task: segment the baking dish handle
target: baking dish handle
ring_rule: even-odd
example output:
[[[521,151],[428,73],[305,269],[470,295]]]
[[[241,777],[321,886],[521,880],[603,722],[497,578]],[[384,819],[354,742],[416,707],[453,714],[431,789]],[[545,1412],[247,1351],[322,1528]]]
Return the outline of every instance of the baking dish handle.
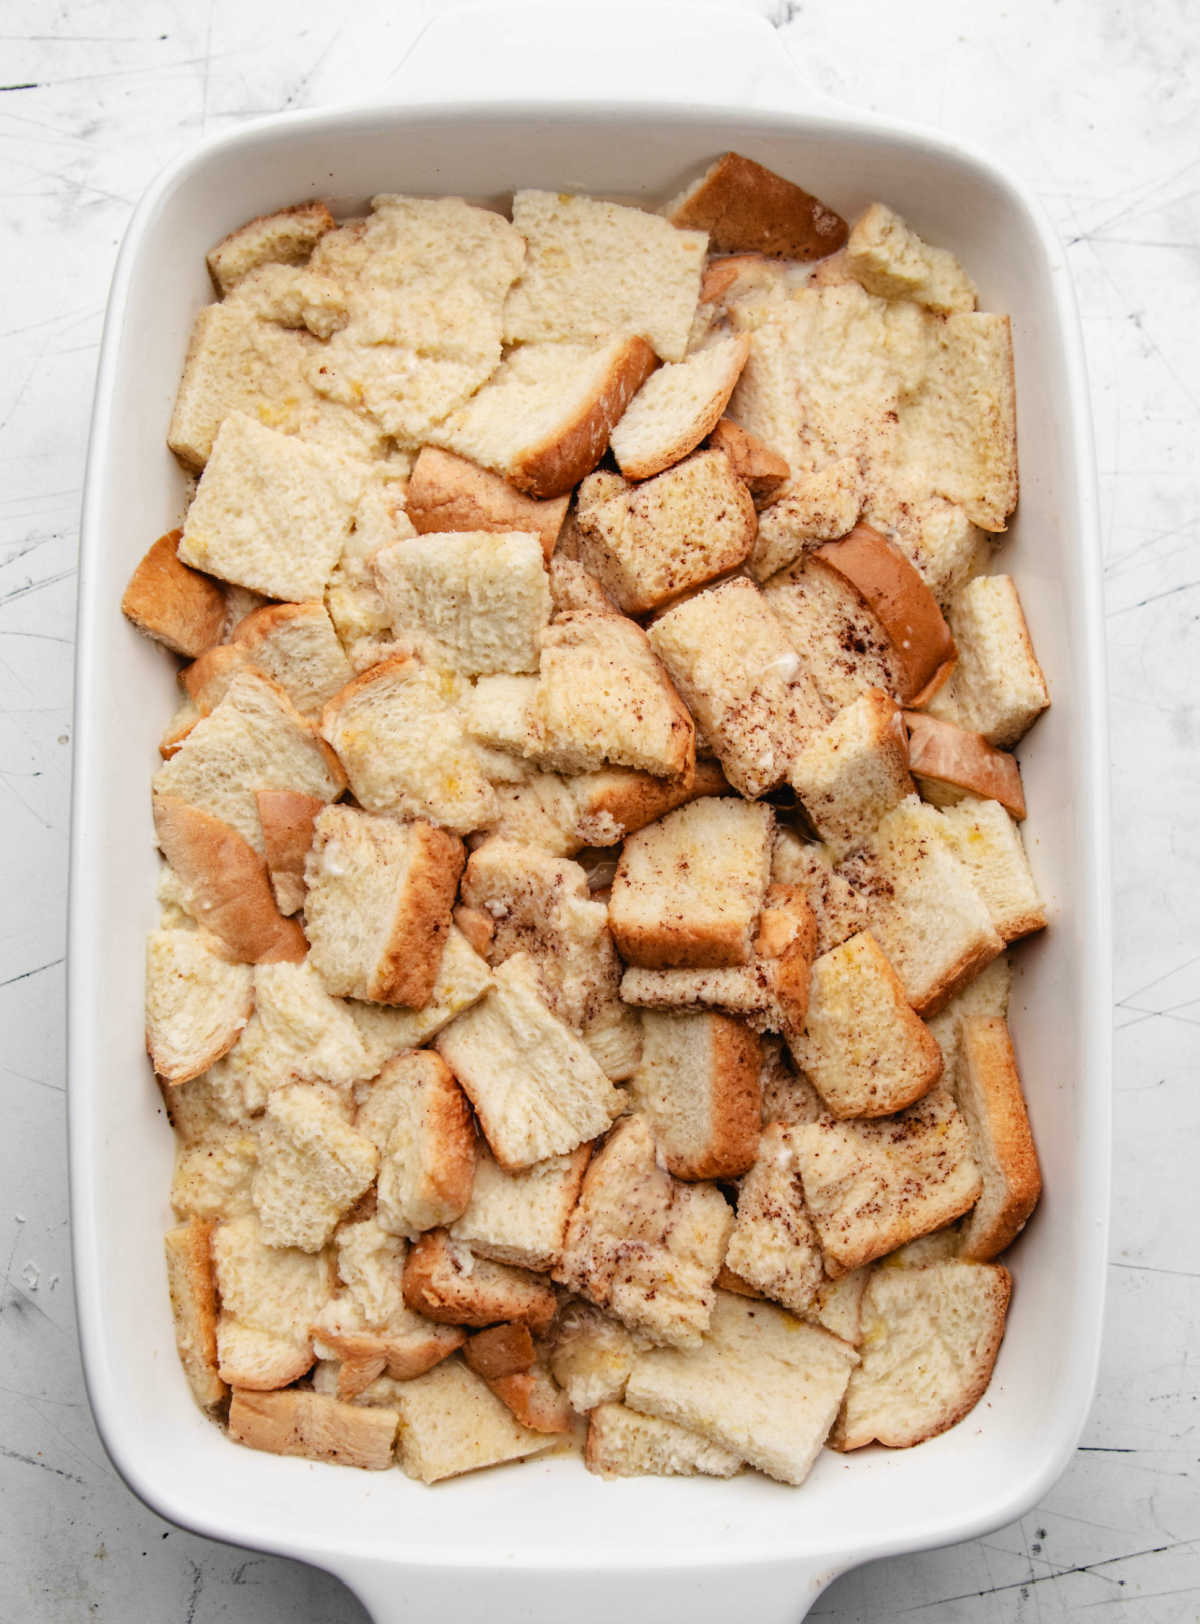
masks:
[[[811,86],[789,52],[782,32],[760,15],[735,4],[618,3],[611,5],[556,3],[499,4],[489,0],[482,4],[457,6],[434,17],[419,34],[388,82],[388,99],[409,105],[444,101],[518,104],[526,100],[719,106],[837,115],[837,105]]]

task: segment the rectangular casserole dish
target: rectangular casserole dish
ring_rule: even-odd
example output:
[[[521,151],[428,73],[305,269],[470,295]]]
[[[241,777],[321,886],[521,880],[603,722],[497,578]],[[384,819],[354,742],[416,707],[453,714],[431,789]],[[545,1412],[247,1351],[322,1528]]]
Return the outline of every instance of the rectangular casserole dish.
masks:
[[[634,1624],[677,1612],[713,1624],[750,1599],[760,1624],[797,1620],[840,1572],[871,1558],[972,1537],[1015,1518],[1035,1503],[1065,1467],[1090,1407],[1098,1356],[1107,1230],[1110,992],[1105,729],[1098,533],[1085,375],[1065,257],[1035,202],[992,164],[936,137],[821,104],[792,77],[776,34],[756,16],[698,9],[619,12],[529,9],[439,19],[406,63],[406,92],[392,105],[274,118],[210,141],[172,166],[141,203],[127,234],[113,281],[97,389],[81,534],[69,956],[69,1118],[76,1288],[87,1385],[103,1440],[127,1484],[162,1515],[206,1535],[311,1561],[342,1576],[378,1619],[608,1620],[615,1611]],[[121,590],[149,541],[182,518],[186,479],[163,442],[193,315],[210,298],[203,253],[244,218],[313,195],[351,213],[381,189],[504,201],[518,184],[655,202],[731,147],[796,178],[850,217],[878,197],[965,261],[988,308],[1013,315],[1022,482],[1019,511],[996,562],[1017,579],[1054,704],[1020,749],[1030,810],[1028,850],[1052,919],[1048,933],[1018,950],[1011,1020],[1042,1162],[1046,1196],[1013,1254],[1014,1302],[994,1381],[978,1408],[953,1431],[911,1452],[825,1453],[799,1492],[761,1479],[600,1481],[567,1457],[457,1480],[431,1491],[395,1473],[361,1473],[239,1450],[195,1410],[177,1360],[162,1257],[173,1146],[145,1057],[142,1024],[143,935],[158,917],[148,779],[175,695],[171,664],[120,617]],[[517,99],[522,81],[555,90]]]

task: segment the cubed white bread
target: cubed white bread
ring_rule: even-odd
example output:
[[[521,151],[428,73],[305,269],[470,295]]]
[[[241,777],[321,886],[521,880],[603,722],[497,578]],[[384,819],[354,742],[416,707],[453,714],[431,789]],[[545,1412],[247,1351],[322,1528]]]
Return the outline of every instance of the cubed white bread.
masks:
[[[243,836],[219,818],[174,796],[155,796],[153,806],[156,837],[166,859],[179,879],[187,912],[223,943],[230,958],[245,963],[303,960],[308,948],[300,925],[282,915],[274,899],[266,863]]]
[[[539,1275],[477,1256],[465,1244],[451,1239],[443,1228],[425,1232],[409,1251],[402,1280],[406,1306],[429,1319],[443,1323],[478,1327],[511,1322],[525,1325],[532,1331],[543,1332],[551,1324],[558,1302],[553,1286]]]
[[[963,1224],[968,1220],[962,1220],[944,1228],[910,1241],[878,1262],[878,1268],[917,1268],[954,1258],[959,1255]],[[865,1272],[869,1275],[874,1269],[868,1268]]]
[[[555,1437],[522,1426],[482,1380],[455,1358],[404,1386],[395,1399],[400,1418],[397,1451],[398,1462],[408,1475],[429,1484],[488,1466],[540,1454],[555,1446]]]
[[[792,1142],[796,1128],[773,1121],[762,1130],[754,1164],[739,1188],[736,1218],[726,1254],[725,1267],[763,1295],[799,1315],[811,1313],[825,1279],[821,1248],[807,1211]]]
[[[944,611],[965,582],[987,565],[992,551],[987,534],[970,520],[961,505],[927,492],[920,468],[912,468],[879,480],[868,494],[861,518],[886,536],[912,563]]]
[[[280,911],[286,915],[294,914],[303,907],[305,899],[305,866],[312,841],[315,819],[326,803],[316,797],[289,790],[257,790],[255,798],[271,885]]]
[[[799,1122],[812,1122],[829,1115],[822,1099],[808,1080],[797,1074],[784,1041],[775,1035],[768,1035],[763,1039],[762,1062],[760,1077],[764,1126],[773,1122],[789,1125]]]
[[[355,797],[366,810],[399,817],[426,818],[461,835],[487,824],[497,813],[496,797],[465,734],[458,708],[444,696],[446,685],[419,661],[396,655],[364,671],[325,706],[320,729],[341,760]]]
[[[213,1222],[195,1218],[167,1232],[164,1242],[169,1292],[174,1318],[177,1351],[192,1394],[201,1409],[212,1410],[222,1403],[229,1389],[218,1373],[216,1330],[218,1309],[211,1246]]]
[[[919,1268],[874,1270],[863,1301],[863,1361],[853,1374],[830,1442],[837,1450],[852,1450],[876,1440],[892,1448],[910,1447],[947,1430],[967,1415],[987,1389],[1003,1335],[1012,1285],[1006,1268],[947,1260]]]
[[[708,797],[679,808],[627,838],[618,863],[609,906],[609,926],[625,962],[649,968],[687,967],[702,968],[749,963],[769,879],[774,821],[771,808],[730,797]]]
[[[637,1413],[618,1403],[605,1403],[591,1409],[585,1451],[586,1468],[604,1477],[653,1476],[711,1476],[728,1478],[736,1474],[742,1464],[735,1452],[719,1447],[676,1423]]]
[[[708,438],[709,448],[721,450],[728,458],[734,473],[748,488],[757,506],[770,501],[779,494],[790,473],[787,462],[754,434],[728,417],[722,417],[714,426]]]
[[[254,794],[262,789],[290,789],[330,802],[345,789],[346,778],[337,759],[298,712],[280,687],[252,669],[239,672],[213,713],[197,721],[175,754],[158,769],[152,781],[154,793],[172,796],[208,812],[236,829],[260,854],[265,847]]]
[[[476,953],[461,931],[451,925],[439,965],[437,978],[427,1004],[415,1010],[352,1002],[347,1005],[366,1055],[366,1076],[375,1076],[387,1060],[404,1050],[419,1048],[464,1010],[479,1001],[493,981],[487,963]]]
[[[982,735],[993,745],[1011,749],[1050,704],[1046,682],[1032,645],[1015,584],[1007,575],[980,576],[965,585],[951,603],[950,618],[959,652],[958,664],[947,688],[929,700],[930,714]]]
[[[1007,943],[1046,927],[1045,911],[1031,872],[1018,825],[999,801],[970,796],[944,809],[942,815],[956,853],[964,863],[989,912],[993,926]]]
[[[226,300],[231,305],[249,310],[259,317],[287,328],[304,328],[318,338],[327,339],[347,324],[349,317],[349,302],[346,290],[333,279],[299,265],[264,264],[248,272]]]
[[[629,405],[612,434],[611,448],[623,476],[640,481],[659,473],[686,457],[717,426],[748,354],[748,340],[743,334],[719,337],[682,360],[665,365],[652,374]]]
[[[257,1166],[259,1126],[257,1122],[215,1124],[189,1142],[178,1145],[170,1193],[171,1207],[179,1219],[216,1219],[243,1215],[253,1210],[251,1191],[253,1176]],[[194,1084],[183,1084],[180,1089],[190,1089]]]
[[[746,302],[756,307],[743,323],[737,314],[738,297],[727,297],[726,307],[738,329],[747,331],[750,351],[729,404],[729,417],[787,464],[792,474],[811,467],[812,457],[801,441],[797,419],[795,395],[785,346],[779,328],[761,318],[764,301],[761,289],[750,291]],[[737,293],[737,283],[730,293]]]
[[[451,1239],[465,1243],[475,1255],[544,1274],[556,1266],[592,1149],[587,1143],[564,1156],[551,1157],[512,1174],[504,1171],[486,1149],[480,1146],[470,1198],[460,1216],[450,1226]]]
[[[254,663],[244,648],[231,642],[218,644],[207,650],[179,672],[179,680],[187,695],[202,715],[209,715],[225,696],[237,675]],[[287,689],[273,677],[272,679],[286,693]]]
[[[983,1177],[983,1190],[978,1202],[963,1224],[959,1255],[973,1261],[988,1261],[1004,1251],[1021,1231],[1041,1196],[1041,1175],[1010,1035],[1003,1018],[995,1016],[966,1016],[961,1026],[961,1056],[955,1079],[955,1094],[971,1134],[972,1150]]]
[[[791,1141],[809,1212],[820,1239],[827,1274],[833,1279],[961,1216],[979,1197],[983,1182],[971,1152],[967,1126],[947,1089],[935,1087],[913,1106],[895,1116],[864,1120],[822,1120],[795,1125]]]
[[[643,338],[625,336],[592,343],[525,343],[510,353],[478,392],[428,433],[428,443],[455,453],[498,474],[528,495],[544,501],[565,494],[596,466],[626,405],[655,367],[655,353]]]
[[[337,1224],[375,1180],[380,1156],[371,1140],[348,1125],[324,1085],[292,1084],[273,1090],[268,1100],[259,1140],[259,1158],[252,1184],[252,1197],[260,1222],[262,1239],[272,1247],[296,1247],[306,1252],[319,1253],[330,1239]]]
[[[571,1431],[572,1413],[566,1398],[543,1363],[537,1362],[527,1369],[485,1379],[490,1390],[510,1411],[520,1424],[542,1434],[561,1435]],[[464,1354],[470,1364],[471,1346],[469,1342]]]
[[[184,563],[273,597],[297,601],[320,600],[352,523],[365,475],[361,465],[262,425],[240,411],[231,413],[224,419],[184,523],[178,554]]]
[[[158,747],[161,758],[166,762],[176,753],[192,728],[204,713],[191,700],[185,700],[173,714],[160,738]]]
[[[1027,813],[1019,764],[1011,754],[994,748],[980,735],[922,712],[910,711],[903,714],[908,736],[909,767],[924,799],[941,807],[953,806],[967,796],[998,802],[1014,818],[1022,821]]]
[[[463,716],[467,731],[473,741],[494,751],[505,751],[534,760],[543,745],[534,712],[534,704],[538,691],[538,678],[531,675],[494,674],[483,676],[463,694]]]
[[[871,932],[862,932],[813,961],[809,1006],[804,1033],[790,1041],[795,1060],[835,1118],[886,1116],[910,1105],[929,1091],[943,1074],[942,1053],[935,1037],[909,1006],[903,986]]]
[[[667,610],[649,629],[650,642],[713,749],[730,783],[743,795],[753,798],[781,784],[798,750],[826,723],[829,714],[808,668],[762,593],[747,579],[735,579],[699,593]]]
[[[659,1166],[653,1133],[643,1116],[623,1119],[590,1163],[554,1277],[572,1291],[609,1310],[628,1327],[658,1343],[679,1347],[697,1346],[708,1323],[714,1300],[714,1284],[724,1253],[734,1216],[714,1185],[680,1183]]]
[[[834,1280],[825,1279],[818,1289],[812,1308],[807,1316],[857,1349],[862,1343],[862,1301],[872,1270],[872,1266],[864,1266]]]
[[[760,515],[757,537],[746,567],[757,581],[763,582],[818,545],[846,536],[857,523],[863,505],[863,488],[857,458],[841,458],[815,471],[800,473],[786,484]]]
[[[837,861],[864,845],[886,814],[914,790],[908,767],[907,737],[900,711],[882,689],[870,689],[836,714],[830,723],[806,743],[792,761],[788,776],[819,838]]]
[[[298,265],[306,261],[320,237],[335,227],[335,220],[324,202],[314,200],[251,219],[227,235],[208,252],[207,264],[218,292],[226,295],[249,273],[266,264]]]
[[[576,511],[581,541],[581,561],[620,608],[631,614],[646,612],[737,567],[748,556],[758,524],[752,497],[722,452],[702,449],[640,485],[615,492]]]
[[[845,262],[851,274],[871,293],[886,299],[910,299],[939,314],[974,311],[977,301],[976,290],[965,270],[950,251],[927,244],[895,212],[882,203],[875,202],[855,221],[845,246]]]
[[[329,1255],[266,1245],[257,1216],[247,1215],[220,1222],[212,1234],[212,1251],[220,1308],[217,1330],[219,1375],[232,1387],[266,1391],[286,1386],[307,1373],[314,1360],[310,1327],[328,1301],[332,1290],[332,1269]]]
[[[580,1414],[587,1413],[600,1403],[619,1402],[623,1395],[636,1350],[635,1338],[622,1323],[591,1304],[578,1299],[571,1299],[562,1304],[548,1335],[550,1368],[556,1380],[563,1388],[573,1409]]]
[[[621,1108],[622,1099],[580,1038],[550,1010],[541,993],[536,968],[526,954],[515,953],[496,970],[494,984],[480,1001],[437,1034],[436,1045],[469,1096],[494,1156],[504,1169],[513,1171],[566,1152],[604,1132]]]
[[[556,615],[573,610],[586,610],[604,614],[613,614],[618,612],[600,583],[579,561],[560,548],[548,561],[548,572],[552,602]]]
[[[452,909],[466,854],[459,838],[422,820],[406,824],[339,805],[325,808],[315,820],[314,836],[306,867],[305,926],[311,946],[311,961],[329,992],[373,1002],[423,1008],[433,991],[451,921]]]
[[[514,194],[512,220],[527,242],[524,271],[510,291],[504,313],[504,336],[507,343],[552,340],[590,340],[616,333],[641,335],[665,361],[682,360],[698,298],[707,240],[703,232],[677,230],[657,215],[605,201],[547,191],[523,190]]]
[[[878,620],[849,581],[828,566],[819,550],[803,555],[795,564],[773,577],[764,587],[764,598],[784,630],[786,641],[806,666],[828,715],[841,709],[874,687],[895,696],[904,684],[896,652]]]
[[[356,1128],[375,1142],[379,1152],[377,1219],[382,1229],[412,1239],[423,1231],[452,1222],[462,1214],[470,1198],[476,1163],[476,1138],[469,1104],[449,1069],[438,1055],[425,1050],[396,1056],[386,1063],[358,1109]]]
[[[529,1371],[533,1368],[537,1356],[532,1336],[527,1325],[513,1324],[496,1325],[473,1333],[464,1345],[464,1358],[469,1368],[490,1383],[499,1378]]]
[[[761,1044],[758,1035],[743,1022],[707,1010],[696,1014],[645,1013],[641,1061],[629,1085],[631,1102],[648,1120],[669,1172],[682,1180],[729,1179],[747,1172],[757,1153],[761,1116],[760,1080]]]
[[[869,913],[867,901],[837,869],[832,853],[826,846],[803,841],[790,830],[779,828],[776,834],[772,863],[772,881],[802,887],[813,911],[817,929],[816,953],[824,954],[867,927]]]
[[[178,560],[177,549],[183,532],[174,529],[156,540],[134,570],[122,599],[122,611],[135,626],[177,654],[194,658],[219,641],[225,621],[225,601],[220,584]]]
[[[547,562],[553,553],[568,509],[569,494],[541,502],[524,494],[497,475],[458,456],[427,445],[419,453],[409,481],[405,505],[407,517],[418,533],[478,532],[483,531],[534,533],[539,539]]]
[[[313,716],[354,675],[323,604],[317,603],[283,603],[255,610],[244,618],[232,634],[233,645],[244,650],[253,664],[283,687],[299,712]]]
[[[749,158],[730,151],[719,158],[665,207],[666,215],[675,225],[696,227],[708,232],[712,250],[732,253],[755,252],[803,262],[821,259],[841,248],[847,237],[847,223],[823,202],[791,181]]]
[[[365,481],[352,528],[330,577],[325,596],[326,607],[349,660],[356,671],[374,662],[366,656],[371,647],[386,642],[390,634],[390,618],[376,586],[371,561],[373,554],[390,543],[415,536],[417,532],[404,511],[406,481],[392,474],[389,465],[374,465]]]
[[[895,969],[916,1012],[926,1018],[936,1013],[1003,949],[1003,939],[992,926],[990,912],[954,846],[942,813],[910,796],[880,823],[862,867],[870,911],[870,928]]]
[[[233,1047],[249,1020],[254,1004],[253,970],[247,965],[230,961],[221,941],[201,929],[153,930],[147,937],[145,1019],[146,1047],[157,1074],[169,1083],[182,1083],[200,1075]]]
[[[708,1334],[696,1350],[656,1349],[637,1357],[625,1392],[630,1408],[681,1424],[780,1481],[799,1485],[808,1474],[835,1419],[858,1355],[840,1339],[773,1306],[723,1292],[718,1294]]]
[[[315,1391],[298,1389],[282,1392],[235,1391],[230,1406],[228,1432],[233,1440],[255,1449],[370,1470],[384,1470],[394,1464],[393,1447],[400,1414],[395,1408],[355,1406]]]
[[[950,1087],[957,1087],[962,1021],[967,1016],[1007,1016],[1012,980],[1012,967],[1009,955],[1005,952],[997,958],[947,1004],[928,1024],[943,1052],[944,1074]]]

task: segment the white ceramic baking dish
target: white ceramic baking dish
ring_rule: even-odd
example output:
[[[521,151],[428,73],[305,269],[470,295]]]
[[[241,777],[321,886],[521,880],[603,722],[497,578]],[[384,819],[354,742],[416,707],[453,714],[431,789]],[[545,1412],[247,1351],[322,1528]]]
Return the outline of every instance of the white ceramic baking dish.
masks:
[[[772,29],[746,13],[641,10],[627,18],[607,7],[477,14],[434,24],[406,65],[393,105],[279,117],[212,140],[171,167],[141,203],[119,256],[104,337],[86,487],[81,552],[69,970],[70,1140],[78,1308],[89,1392],[106,1447],[131,1488],[166,1517],[204,1534],[309,1560],[341,1575],[379,1619],[657,1621],[671,1614],[714,1624],[750,1605],[761,1624],[798,1620],[833,1577],[867,1559],[976,1536],[1029,1509],[1062,1471],[1088,1412],[1097,1364],[1107,1217],[1109,1114],[1109,940],[1105,742],[1098,543],[1086,385],[1064,254],[1034,201],[991,163],[930,135],[819,103],[801,87]],[[999,558],[1017,579],[1055,703],[1022,747],[1031,857],[1052,915],[1051,931],[1019,952],[1012,1021],[1044,1171],[1045,1200],[1013,1255],[1015,1298],[995,1378],[979,1408],[950,1433],[912,1452],[825,1453],[802,1491],[761,1479],[602,1482],[563,1457],[428,1488],[407,1480],[255,1454],[231,1445],[192,1405],[176,1358],[161,1253],[173,1148],[145,1059],[142,1034],[142,936],[156,916],[148,783],[161,727],[175,701],[172,662],[133,632],[118,613],[122,587],[142,550],[183,513],[186,482],[163,442],[191,319],[210,294],[203,251],[243,218],[315,194],[348,212],[381,189],[501,199],[519,184],[659,200],[716,153],[735,147],[800,180],[848,215],[880,197],[967,262],[987,307],[1013,313],[1022,469],[1021,508]]]

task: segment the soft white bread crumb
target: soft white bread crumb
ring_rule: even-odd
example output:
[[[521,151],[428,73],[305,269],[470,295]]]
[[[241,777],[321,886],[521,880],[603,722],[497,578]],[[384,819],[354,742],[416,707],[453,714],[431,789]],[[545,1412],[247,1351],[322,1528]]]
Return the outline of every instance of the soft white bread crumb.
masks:
[[[468,1246],[451,1239],[444,1229],[425,1232],[409,1251],[404,1273],[404,1299],[409,1308],[436,1322],[480,1327],[506,1322],[524,1324],[534,1331],[545,1331],[554,1315],[558,1303],[553,1287],[542,1276],[474,1255]]]
[[[470,1198],[460,1216],[450,1226],[451,1239],[467,1244],[475,1255],[537,1272],[548,1272],[558,1263],[567,1227],[592,1150],[586,1143],[566,1155],[549,1158],[513,1174],[504,1171],[484,1146],[480,1148]]]
[[[867,927],[868,903],[844,875],[838,872],[832,853],[823,845],[804,842],[790,830],[779,828],[776,834],[772,863],[773,882],[799,886],[803,889],[813,911],[817,928],[816,953],[824,954]]]
[[[232,1387],[267,1390],[285,1386],[306,1373],[314,1359],[310,1328],[331,1295],[332,1274],[329,1256],[288,1248],[275,1248],[265,1244],[257,1216],[249,1215],[219,1223],[213,1234],[212,1246],[217,1285],[221,1306],[217,1334],[220,1376]]]
[[[983,1190],[978,1202],[964,1222],[959,1255],[975,1261],[988,1261],[1006,1249],[1018,1235],[1036,1205],[1041,1192],[1041,1176],[1010,1035],[1002,1017],[967,1016],[961,1024],[961,1058],[955,1077],[955,1093],[971,1134],[972,1150],[983,1177]]]
[[[374,1076],[388,1059],[404,1050],[421,1047],[454,1018],[480,999],[493,982],[487,965],[459,930],[452,925],[443,949],[434,986],[427,1003],[415,1010],[351,1002],[348,1007],[366,1055],[366,1076]]]
[[[755,435],[728,417],[723,417],[717,422],[708,438],[710,448],[721,450],[729,459],[733,472],[748,488],[757,505],[770,501],[780,494],[780,488],[788,478],[790,471],[787,462]]]
[[[636,1358],[625,1395],[629,1407],[685,1426],[780,1481],[798,1485],[807,1476],[837,1414],[857,1355],[840,1339],[773,1306],[720,1291],[706,1338],[695,1350],[655,1349]]]
[[[170,1193],[171,1207],[179,1219],[214,1219],[238,1216],[252,1211],[251,1186],[258,1155],[258,1123],[217,1124],[178,1147]],[[195,1085],[185,1084],[179,1086],[185,1090]]]
[[[213,1223],[196,1218],[166,1233],[164,1244],[170,1297],[174,1316],[176,1348],[193,1396],[202,1409],[213,1409],[223,1401],[228,1390],[218,1372],[216,1331],[218,1310],[211,1247]]]
[[[692,452],[719,422],[746,359],[749,341],[743,334],[723,336],[682,360],[660,367],[643,385],[612,433],[611,448],[622,473],[628,479],[643,480],[663,471]]]
[[[146,941],[146,1046],[156,1072],[169,1083],[183,1083],[205,1071],[235,1044],[250,1017],[254,1002],[253,972],[248,965],[230,962],[221,943],[205,931],[180,929],[152,931]]]
[[[306,715],[314,715],[354,675],[323,604],[317,603],[280,603],[251,612],[241,621],[231,637],[233,645],[244,650],[255,665],[284,688],[297,710]]]
[[[756,1156],[761,1119],[760,1066],[760,1037],[742,1022],[717,1013],[676,1014],[647,1012],[643,1018],[642,1058],[630,1086],[631,1102],[649,1121],[669,1172],[682,1179],[724,1179],[740,1176],[750,1168]]]
[[[754,1164],[739,1188],[736,1218],[725,1260],[726,1267],[758,1291],[799,1315],[811,1312],[825,1279],[821,1250],[806,1206],[791,1139],[796,1129],[775,1121],[763,1128]]]
[[[959,652],[958,664],[948,686],[928,703],[931,714],[983,735],[993,745],[1011,749],[1050,703],[1045,679],[1034,652],[1015,585],[1007,575],[977,576],[959,591],[950,608],[950,618]]]
[[[862,1301],[872,1270],[871,1266],[864,1266],[834,1280],[825,1279],[818,1289],[814,1303],[807,1316],[855,1348],[862,1344]]]
[[[269,1245],[319,1252],[329,1240],[338,1221],[373,1183],[379,1166],[379,1153],[368,1138],[348,1125],[322,1085],[293,1084],[275,1089],[268,1100],[259,1142],[259,1159],[252,1185],[252,1199],[260,1220],[262,1239]]]
[[[769,1034],[763,1040],[760,1086],[762,1097],[764,1126],[775,1121],[785,1124],[816,1121],[829,1114],[823,1102],[809,1080],[796,1073],[784,1040]]]
[[[227,235],[208,252],[207,263],[218,292],[226,294],[253,270],[265,264],[299,264],[306,260],[319,239],[336,225],[334,219],[324,202],[310,201],[249,220]]]
[[[873,1272],[863,1301],[863,1362],[853,1374],[831,1441],[839,1450],[852,1450],[875,1440],[891,1447],[910,1447],[949,1429],[972,1409],[988,1386],[1003,1335],[1012,1282],[1001,1266],[949,1261],[912,1269],[884,1269]]]
[[[429,445],[420,450],[409,481],[405,506],[408,519],[419,534],[480,531],[529,532],[538,536],[547,562],[552,555],[567,512],[569,496],[565,494],[545,502],[530,498],[495,474],[464,459]]]
[[[122,599],[122,611],[138,628],[178,654],[195,658],[221,639],[225,616],[224,595],[219,584],[178,560],[177,548],[183,532],[174,529],[156,540],[134,570]]]
[[[303,907],[306,893],[304,875],[316,817],[326,803],[321,799],[291,790],[257,790],[254,796],[261,828],[268,871],[278,907],[283,914],[294,914]]]
[[[942,807],[953,806],[968,795],[999,802],[1012,817],[1022,821],[1027,814],[1020,770],[1015,757],[990,745],[982,736],[921,712],[909,711],[904,716],[909,742],[909,768],[925,800]]]
[[[615,203],[545,191],[523,190],[514,194],[512,222],[528,243],[523,273],[510,291],[504,314],[505,342],[594,339],[613,333],[639,334],[667,361],[682,360],[697,301],[707,239],[703,232],[677,230],[660,217]]]
[[[403,1387],[395,1399],[400,1418],[397,1455],[401,1468],[411,1477],[430,1483],[503,1462],[526,1458],[554,1447],[555,1437],[523,1427],[485,1383],[457,1359],[451,1359]]]
[[[857,459],[843,457],[818,470],[797,474],[760,515],[756,543],[746,564],[755,580],[763,582],[821,543],[836,540],[850,532],[858,520],[863,504],[863,487]]]
[[[619,1402],[623,1395],[636,1350],[635,1339],[623,1324],[593,1305],[578,1299],[571,1299],[562,1305],[548,1334],[550,1367],[555,1379],[563,1388],[573,1409],[583,1415],[600,1403]]]
[[[944,1074],[950,1086],[955,1086],[958,1070],[962,1021],[967,1016],[1007,1016],[1012,980],[1012,964],[1008,954],[1004,953],[994,960],[927,1023],[942,1049],[944,1062]]]
[[[942,1056],[937,1041],[909,1005],[901,982],[871,933],[864,931],[814,960],[808,1013],[804,1033],[790,1042],[795,1060],[835,1117],[878,1117],[903,1109],[929,1091],[942,1075]]]
[[[819,837],[837,861],[864,845],[884,815],[914,790],[908,767],[907,739],[900,712],[884,690],[871,689],[839,712],[828,725],[806,743],[793,760],[788,776]]]
[[[228,1427],[230,1438],[251,1448],[372,1470],[383,1470],[393,1465],[393,1445],[400,1414],[395,1409],[355,1406],[313,1391],[266,1392],[235,1391],[231,1402]]]
[[[377,1213],[379,1225],[388,1232],[413,1238],[425,1230],[449,1223],[461,1215],[470,1199],[476,1159],[475,1131],[468,1102],[446,1064],[435,1053],[421,1051],[394,1057],[382,1069],[358,1111],[355,1127],[374,1141],[380,1152]]]
[[[999,802],[971,796],[944,810],[943,815],[954,849],[967,868],[988,909],[994,927],[1007,943],[1045,927],[1046,915],[1029,866],[1018,825]]]
[[[735,1453],[717,1446],[676,1423],[640,1414],[616,1403],[605,1403],[591,1409],[584,1459],[589,1470],[607,1478],[646,1475],[732,1477],[743,1463]]]
[[[664,213],[678,226],[696,226],[708,232],[713,250],[733,253],[754,252],[804,262],[823,258],[840,248],[846,239],[846,223],[832,209],[791,181],[741,154],[730,152],[722,155],[696,180],[665,206]]]
[[[803,555],[795,564],[773,577],[764,587],[765,600],[783,628],[788,642],[806,666],[828,714],[841,709],[872,688],[896,695],[903,683],[895,649],[877,619],[857,591],[844,577],[830,568],[819,551]]]
[[[910,299],[940,314],[975,310],[977,293],[967,273],[949,250],[928,245],[891,209],[877,201],[853,224],[845,249],[846,268],[871,293],[887,299]]]
[[[481,1001],[440,1031],[435,1044],[472,1101],[492,1151],[501,1166],[511,1171],[568,1151],[605,1130],[621,1108],[621,1098],[581,1040],[549,1009],[541,993],[536,969],[527,956],[515,953],[498,968],[493,986]]]
[[[249,310],[259,317],[288,328],[304,328],[318,338],[327,339],[347,324],[349,313],[346,290],[331,278],[297,265],[265,264],[247,273],[227,300],[228,304]]]

